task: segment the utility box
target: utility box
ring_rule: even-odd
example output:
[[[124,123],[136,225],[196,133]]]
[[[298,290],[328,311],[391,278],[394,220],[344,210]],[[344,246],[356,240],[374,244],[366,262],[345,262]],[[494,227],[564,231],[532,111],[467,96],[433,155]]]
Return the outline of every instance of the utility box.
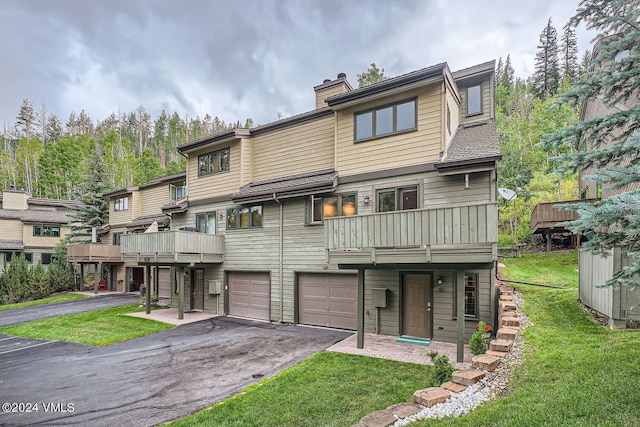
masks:
[[[210,280],[208,281],[209,287],[209,294],[211,294],[218,295],[222,293],[222,281],[218,280]]]
[[[388,288],[372,288],[371,291],[372,292],[371,297],[373,306],[377,308],[387,308],[387,300]]]

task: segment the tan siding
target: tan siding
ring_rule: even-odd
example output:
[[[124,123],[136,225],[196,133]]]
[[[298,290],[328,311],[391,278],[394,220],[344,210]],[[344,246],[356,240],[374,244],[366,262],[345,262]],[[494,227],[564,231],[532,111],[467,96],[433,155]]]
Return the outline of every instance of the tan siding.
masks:
[[[162,206],[168,203],[171,199],[169,185],[166,184],[144,189],[140,193],[140,197],[138,198],[140,207],[140,215],[145,215],[158,214],[162,212]]]
[[[426,163],[437,161],[441,150],[442,130],[442,115],[441,88],[440,84],[434,84],[418,93],[405,94],[392,97],[373,103],[363,105],[338,112],[337,147],[337,160],[338,170],[342,176]],[[354,113],[409,98],[418,94],[418,126],[418,130],[362,142],[354,143]]]
[[[192,201],[207,198],[232,194],[238,191],[240,186],[241,167],[240,156],[240,143],[233,143],[230,147],[230,171],[204,176],[198,176],[198,155],[204,154],[226,148],[229,146],[217,147],[215,150],[209,149],[190,154],[187,167],[189,199]]]
[[[53,248],[57,244],[59,243],[60,239],[66,236],[70,231],[69,227],[63,226],[60,227],[60,237],[49,237],[33,236],[33,224],[23,224],[23,234],[24,236],[23,241],[26,246],[45,247],[49,247]]]
[[[12,220],[2,219],[0,222],[0,236],[2,236],[2,239],[13,240],[23,240],[23,225],[21,221],[17,220]]]
[[[455,133],[460,121],[460,106],[458,101],[452,92],[448,89],[446,97],[450,112],[450,125],[448,130],[446,127],[446,116],[445,119],[445,127],[446,137],[445,139],[447,144],[451,141],[452,137]]]
[[[253,181],[259,181],[282,176],[323,169],[332,168],[334,163],[334,120],[332,116],[323,118],[285,129],[266,133],[257,136],[252,139],[252,154],[251,158]]]
[[[109,224],[122,224],[130,222],[134,217],[132,194],[128,194],[129,199],[128,204],[129,202],[128,209],[123,211],[115,211],[114,206],[115,200],[121,198],[121,196],[112,197],[109,202]]]
[[[327,105],[325,101],[328,98],[334,95],[345,93],[346,89],[344,85],[340,84],[341,85],[336,85],[316,92],[316,97],[315,95],[316,100],[315,107],[316,109],[324,107]]]
[[[482,113],[469,116],[467,116],[467,87],[461,87],[459,91],[461,100],[460,111],[460,122],[463,123],[486,120],[492,118],[493,110],[492,104],[493,100],[493,88],[490,80],[486,80],[482,82]],[[476,84],[470,85],[475,86]]]

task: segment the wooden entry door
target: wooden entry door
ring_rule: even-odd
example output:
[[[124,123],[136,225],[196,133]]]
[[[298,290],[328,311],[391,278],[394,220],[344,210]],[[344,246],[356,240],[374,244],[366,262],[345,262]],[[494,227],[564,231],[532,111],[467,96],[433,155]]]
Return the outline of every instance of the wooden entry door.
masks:
[[[416,337],[431,338],[431,274],[405,274],[403,277],[403,291],[402,334]]]
[[[191,309],[200,310],[204,310],[204,270],[193,270],[192,282],[191,291]]]

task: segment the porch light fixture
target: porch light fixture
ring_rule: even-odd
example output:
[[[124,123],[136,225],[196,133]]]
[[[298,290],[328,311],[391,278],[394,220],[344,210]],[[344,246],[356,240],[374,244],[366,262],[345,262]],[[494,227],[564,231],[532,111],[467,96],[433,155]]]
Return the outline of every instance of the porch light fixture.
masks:
[[[370,197],[368,196],[364,196],[363,201],[365,205],[369,205],[370,201]]]
[[[443,280],[442,276],[439,276],[437,280],[440,292],[444,292],[444,289]]]

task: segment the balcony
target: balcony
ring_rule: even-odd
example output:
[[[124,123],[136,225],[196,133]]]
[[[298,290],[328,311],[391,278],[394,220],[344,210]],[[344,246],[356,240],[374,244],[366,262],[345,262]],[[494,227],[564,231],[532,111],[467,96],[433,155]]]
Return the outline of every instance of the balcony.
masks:
[[[325,244],[329,262],[346,265],[450,263],[488,263],[497,259],[497,203],[401,211],[325,219]]]
[[[224,236],[215,235],[186,231],[173,230],[150,233],[130,234],[121,236],[121,248],[122,260],[126,262],[137,262],[141,264],[163,264],[167,265],[180,264],[223,263],[224,254]]]
[[[82,244],[71,244],[67,246],[67,261],[74,263],[83,263],[102,262],[117,263],[121,262],[121,255],[120,246],[116,245],[96,243],[84,243]]]

